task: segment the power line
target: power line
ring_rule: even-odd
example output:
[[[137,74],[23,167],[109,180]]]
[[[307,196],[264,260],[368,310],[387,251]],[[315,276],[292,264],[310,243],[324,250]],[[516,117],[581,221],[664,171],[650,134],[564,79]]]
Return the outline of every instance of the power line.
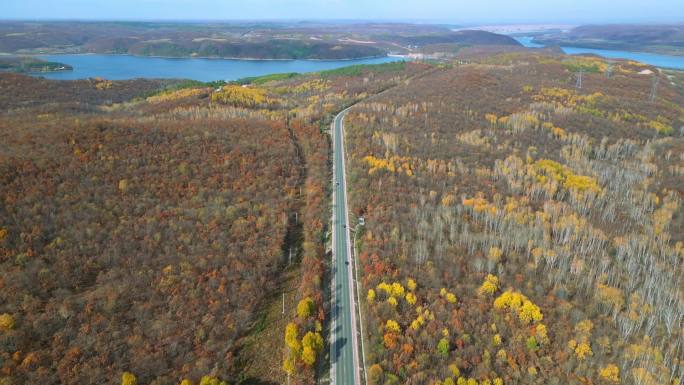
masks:
[[[613,71],[613,63],[611,62],[609,62],[606,69],[605,74],[606,78],[610,79],[612,75]]]
[[[650,98],[651,101],[655,101],[657,97],[657,91],[658,85],[660,78],[657,73],[655,73],[652,82],[652,87],[651,91]]]
[[[581,68],[577,75],[576,86],[577,89],[581,89],[582,87],[582,82],[583,72],[584,72]]]

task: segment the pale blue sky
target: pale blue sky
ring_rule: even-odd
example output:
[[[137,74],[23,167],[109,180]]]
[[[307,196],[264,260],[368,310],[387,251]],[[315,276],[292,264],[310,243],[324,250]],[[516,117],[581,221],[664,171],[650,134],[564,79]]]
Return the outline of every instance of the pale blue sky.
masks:
[[[608,22],[684,22],[684,0],[654,0],[650,1],[628,0],[0,0],[0,19],[114,19],[137,20],[147,19],[220,20],[251,19],[342,19],[436,21],[466,24],[489,23],[575,23]]]

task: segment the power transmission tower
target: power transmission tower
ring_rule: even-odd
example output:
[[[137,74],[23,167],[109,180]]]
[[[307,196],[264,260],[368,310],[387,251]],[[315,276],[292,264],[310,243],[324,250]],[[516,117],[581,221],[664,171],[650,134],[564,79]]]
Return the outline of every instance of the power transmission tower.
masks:
[[[657,89],[660,77],[655,73],[653,78],[651,91],[650,98],[651,101],[655,101],[657,97]]]
[[[582,88],[582,84],[583,70],[580,70],[577,75],[576,86],[577,89],[581,89]]]
[[[614,63],[610,62],[607,67],[605,73],[606,78],[610,79],[612,75],[613,69],[613,64]]]

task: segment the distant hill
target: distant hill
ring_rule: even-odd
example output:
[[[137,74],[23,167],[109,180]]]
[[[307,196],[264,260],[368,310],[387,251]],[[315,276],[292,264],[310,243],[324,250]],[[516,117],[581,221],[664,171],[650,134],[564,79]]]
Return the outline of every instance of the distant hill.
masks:
[[[13,54],[78,53],[130,54],[148,56],[240,58],[247,59],[351,59],[384,56],[388,53],[412,53],[413,47],[439,44],[519,46],[518,42],[507,36],[482,31],[464,30],[456,32],[445,26],[392,23],[354,23],[350,24],[330,23],[191,23],[117,22],[0,22],[0,52]]]
[[[15,54],[58,53],[97,53],[179,57],[208,57],[274,59],[348,59],[384,56],[386,51],[375,46],[342,41],[336,37],[325,39],[311,37],[324,32],[316,27],[306,28],[285,26],[278,24],[255,25],[240,23],[197,24],[189,23],[159,23],[77,22],[71,23],[49,22],[26,23],[22,22],[0,22],[0,52]]]
[[[472,45],[499,45],[522,46],[519,42],[508,36],[493,33],[485,31],[475,30],[463,30],[451,32],[447,34],[431,35],[424,35],[401,37],[400,40],[406,44],[422,46],[426,45],[454,43]]]
[[[635,50],[680,55],[684,55],[684,24],[668,25],[647,25],[613,24],[611,25],[588,25],[577,27],[567,32],[555,32],[543,34],[536,37],[534,41],[548,45],[570,45],[589,48]]]
[[[129,47],[125,53],[148,56],[188,57],[186,56],[261,59],[338,59],[360,58],[385,56],[385,52],[375,47],[350,44],[337,44],[325,42],[304,41],[300,40],[272,39],[272,40],[253,42],[249,41],[231,42],[212,41],[208,40],[187,42],[149,42],[137,43]]]

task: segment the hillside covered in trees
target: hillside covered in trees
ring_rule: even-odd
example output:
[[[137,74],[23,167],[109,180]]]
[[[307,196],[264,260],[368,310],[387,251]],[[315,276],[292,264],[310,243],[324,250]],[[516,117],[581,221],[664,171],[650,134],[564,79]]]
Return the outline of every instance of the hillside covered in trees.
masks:
[[[535,41],[547,45],[555,45],[574,46],[603,49],[632,50],[642,52],[652,52],[675,55],[684,55],[684,24],[680,23],[671,25],[631,24],[583,25],[567,31],[556,31],[544,33],[535,36]]]
[[[684,216],[680,205],[684,191],[684,92],[681,73],[664,72],[632,62],[607,63],[597,58],[523,52],[492,55],[479,51],[468,55],[468,63],[391,63],[375,66],[355,66],[313,74],[276,74],[227,84],[153,80],[110,81],[105,79],[54,81],[0,73],[0,337],[0,384],[284,384],[313,384],[327,377],[328,360],[330,185],[329,123],[337,112],[356,103],[345,120],[350,219],[365,217],[365,226],[355,226],[369,384],[454,385],[553,384],[679,385],[683,374],[684,292],[681,279],[684,256]],[[578,71],[583,71],[582,88],[575,87]],[[410,30],[413,35],[430,35],[432,31]],[[380,26],[365,27],[381,36]]]
[[[656,70],[633,62],[610,65],[597,58],[510,54],[483,58],[478,63],[441,69],[356,105],[347,119],[348,178],[354,217],[364,216],[366,226],[356,226],[364,307],[369,384],[495,385],[510,384],[604,384],[679,385],[684,374],[684,292],[681,275],[684,270],[684,216],[681,209],[684,190],[684,95]],[[577,87],[576,74],[585,71],[581,89]],[[653,76],[663,77],[653,94]]]
[[[298,341],[306,341],[308,357],[289,356],[292,374],[301,382],[312,383],[317,370],[326,359],[321,348],[327,311],[323,290],[326,267],[325,246],[328,224],[328,135],[322,129],[334,111],[398,83],[402,79],[432,68],[426,65],[397,63],[375,67],[355,67],[318,74],[248,79],[242,85],[150,80],[114,81],[95,79],[76,81],[51,81],[14,74],[1,74],[0,167],[0,384],[156,384],[283,383],[284,336],[287,322],[299,330]],[[287,293],[287,314],[281,315],[281,291]]]
[[[510,37],[483,31],[452,31],[448,26],[396,23],[325,22],[251,22],[247,21],[221,22],[42,22],[0,21],[0,53],[23,54],[70,53],[128,54],[146,56],[234,58],[251,59],[318,59],[335,60],[386,56],[389,52],[405,54],[419,51],[421,47],[447,43],[463,46],[480,45],[521,46],[516,40]]]

